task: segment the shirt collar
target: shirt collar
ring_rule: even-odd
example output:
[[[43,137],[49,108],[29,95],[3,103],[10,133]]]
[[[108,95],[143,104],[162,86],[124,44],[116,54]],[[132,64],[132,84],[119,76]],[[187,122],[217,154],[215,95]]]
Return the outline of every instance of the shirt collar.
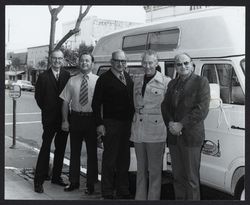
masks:
[[[162,82],[162,77],[160,72],[156,71],[155,75],[154,76],[151,80],[154,80],[160,83]]]
[[[118,79],[121,74],[125,77],[124,75],[124,71],[122,72],[121,73],[116,71],[116,70],[112,68],[110,69],[113,74],[114,74]]]
[[[60,74],[60,67],[57,72],[56,70],[55,72],[55,70],[51,68],[51,69],[55,77],[57,73]]]
[[[85,74],[84,75],[81,71],[80,74],[81,77],[87,76],[86,77],[88,80],[91,74],[92,76],[92,72],[90,71],[89,73]]]

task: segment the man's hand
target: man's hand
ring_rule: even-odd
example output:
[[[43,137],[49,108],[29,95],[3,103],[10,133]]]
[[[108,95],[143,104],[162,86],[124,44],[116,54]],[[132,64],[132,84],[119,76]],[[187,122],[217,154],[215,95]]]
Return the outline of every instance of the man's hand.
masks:
[[[106,131],[104,125],[99,125],[97,128],[97,135],[100,136],[105,136],[106,135]]]
[[[62,130],[68,132],[69,130],[69,122],[67,121],[63,121],[61,127]]]
[[[182,131],[183,125],[179,122],[175,122],[171,121],[170,123],[169,121],[169,132],[170,130],[171,134],[176,135],[178,136],[182,134],[181,129]]]

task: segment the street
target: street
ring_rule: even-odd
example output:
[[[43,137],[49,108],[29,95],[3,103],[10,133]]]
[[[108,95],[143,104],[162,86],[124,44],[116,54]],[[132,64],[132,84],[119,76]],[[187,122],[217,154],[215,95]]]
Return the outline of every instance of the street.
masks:
[[[16,125],[16,140],[30,147],[34,148],[39,149],[42,141],[41,138],[42,133],[41,116],[40,110],[35,101],[34,96],[34,92],[26,92],[22,91],[21,98],[17,99],[16,108]],[[12,137],[12,130],[13,104],[12,100],[8,95],[8,90],[5,90],[5,136]],[[232,197],[226,194],[216,191],[202,185],[201,190],[202,199],[209,200],[232,200]],[[173,187],[171,183],[164,183],[162,187],[162,199],[169,200],[173,200]],[[86,169],[86,152],[84,143],[83,142],[81,159],[82,163],[82,170]],[[69,159],[70,155],[69,139],[68,141],[65,156],[66,159]],[[101,162],[101,156],[102,152],[101,149],[98,149],[99,169],[100,174]],[[135,191],[135,177],[132,177],[133,180],[131,184],[133,185],[131,188],[133,195]],[[36,160],[34,160],[33,167],[26,167],[29,168],[34,168]],[[5,153],[8,154],[12,150],[6,150]],[[54,146],[52,145],[51,151],[54,152]],[[64,169],[68,172],[68,166]]]

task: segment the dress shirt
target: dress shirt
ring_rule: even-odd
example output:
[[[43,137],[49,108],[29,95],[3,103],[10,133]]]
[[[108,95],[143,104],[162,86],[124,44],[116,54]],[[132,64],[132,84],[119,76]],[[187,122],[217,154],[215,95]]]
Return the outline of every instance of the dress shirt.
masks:
[[[115,70],[111,68],[112,69],[110,69],[113,74],[124,84],[126,85],[126,80],[123,72],[119,73],[121,72],[118,72]],[[122,75],[125,82],[124,82],[120,79],[120,75]]]
[[[92,108],[91,105],[95,87],[98,76],[90,72],[91,73],[88,73],[86,78],[88,83],[88,102],[86,105],[82,106],[79,102],[79,97],[81,84],[83,76],[83,75],[84,74],[80,73],[77,75],[70,78],[64,89],[60,95],[60,99],[61,98],[70,104],[71,109],[78,112],[92,112]]]
[[[56,79],[58,80],[56,76],[58,73],[58,79],[60,74],[60,69],[57,70],[59,71],[55,71],[55,70],[51,68],[55,78]]]

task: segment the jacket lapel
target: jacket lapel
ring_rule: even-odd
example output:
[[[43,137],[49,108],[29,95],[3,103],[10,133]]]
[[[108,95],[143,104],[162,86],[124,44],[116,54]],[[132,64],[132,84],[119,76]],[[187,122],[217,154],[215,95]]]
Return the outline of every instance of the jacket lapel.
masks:
[[[52,68],[50,68],[49,73],[49,79],[55,89],[59,89],[58,88],[57,82],[52,71]],[[59,78],[60,80],[60,76],[59,74]]]

